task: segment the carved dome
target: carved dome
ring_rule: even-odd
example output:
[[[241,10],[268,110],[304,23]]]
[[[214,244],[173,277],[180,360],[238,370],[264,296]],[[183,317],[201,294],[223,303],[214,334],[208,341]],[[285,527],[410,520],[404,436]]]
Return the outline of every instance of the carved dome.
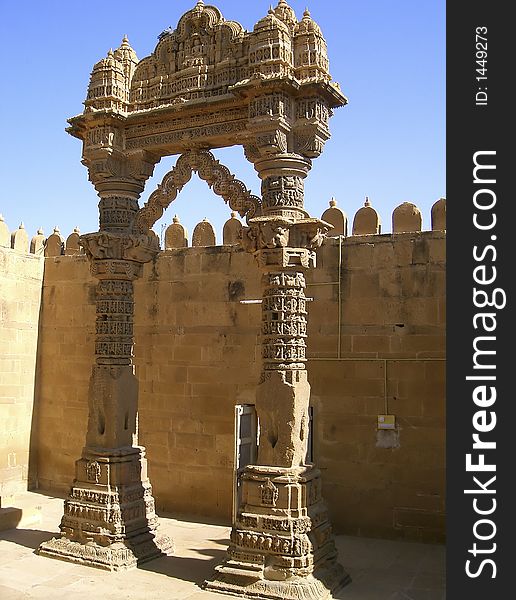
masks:
[[[270,9],[267,15],[258,21],[254,27],[255,32],[266,30],[275,29],[281,30],[289,34],[289,30],[286,24],[280,19],[276,16],[273,9]]]
[[[278,19],[279,19],[284,23],[292,30],[297,24],[297,18],[293,9],[287,4],[286,0],[279,0],[277,7],[274,9],[274,13]]]
[[[180,19],[174,33],[179,41],[185,40],[192,32],[199,32],[203,27],[210,31],[217,25],[225,21],[221,12],[217,7],[210,5],[205,5],[202,0],[198,0],[194,8],[186,12]]]
[[[96,72],[104,70],[113,68],[116,66],[116,62],[114,58],[113,50],[111,49],[107,52],[107,56],[103,58],[99,61],[93,66],[92,72]]]
[[[114,57],[119,60],[126,61],[131,61],[137,64],[138,60],[136,53],[129,43],[127,36],[124,37],[120,46],[114,53]]]
[[[130,82],[139,60],[125,35],[120,46],[114,52],[111,48],[106,57],[95,64],[91,74],[85,106],[87,111],[106,109],[121,112],[127,112],[128,106]]]
[[[308,9],[306,9],[300,22],[296,24],[294,31],[295,34],[303,35],[304,34],[310,34],[312,33],[321,36],[323,35],[319,26],[311,17],[310,13]]]
[[[295,60],[296,75],[300,81],[316,81],[321,80],[329,82],[331,79],[329,72],[329,63],[326,42],[319,26],[311,17],[307,8],[304,13],[303,17],[300,22],[296,24],[294,31]]]

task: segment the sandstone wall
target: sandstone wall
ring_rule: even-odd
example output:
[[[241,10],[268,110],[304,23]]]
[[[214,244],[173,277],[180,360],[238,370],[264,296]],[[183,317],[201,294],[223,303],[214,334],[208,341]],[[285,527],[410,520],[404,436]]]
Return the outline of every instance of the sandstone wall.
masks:
[[[314,456],[323,473],[324,492],[336,532],[440,541],[444,535],[445,407],[445,234],[437,231],[329,239],[319,252],[319,267],[310,277],[307,295],[315,299],[309,306],[309,369],[314,410]],[[136,366],[140,384],[140,440],[147,448],[149,470],[158,508],[230,520],[231,506],[235,404],[253,403],[255,386],[260,372],[257,334],[260,322],[260,305],[239,302],[260,297],[258,270],[251,256],[228,246],[164,251],[153,264],[146,265],[144,278],[136,284]],[[38,475],[40,488],[67,491],[73,477],[73,463],[80,455],[85,436],[88,382],[93,354],[94,324],[94,286],[85,256],[60,256],[46,259],[39,353],[41,362],[37,389],[38,411]],[[397,431],[377,434],[377,416],[396,414]]]
[[[27,489],[28,472],[37,352],[38,324],[43,273],[43,259],[0,246],[0,496],[5,504],[9,504],[13,495]]]

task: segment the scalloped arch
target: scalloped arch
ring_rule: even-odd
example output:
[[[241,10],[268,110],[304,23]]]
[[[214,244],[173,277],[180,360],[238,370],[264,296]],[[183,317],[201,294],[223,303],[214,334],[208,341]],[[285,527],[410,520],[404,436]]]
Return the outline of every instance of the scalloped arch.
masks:
[[[168,172],[145,204],[136,214],[135,225],[142,232],[148,231],[161,217],[166,209],[176,197],[195,172],[205,181],[215,194],[221,196],[231,209],[237,212],[248,221],[252,217],[261,215],[261,201],[259,197],[252,195],[243,182],[235,178],[226,166],[221,164],[210,151],[189,151],[180,156],[172,170]]]

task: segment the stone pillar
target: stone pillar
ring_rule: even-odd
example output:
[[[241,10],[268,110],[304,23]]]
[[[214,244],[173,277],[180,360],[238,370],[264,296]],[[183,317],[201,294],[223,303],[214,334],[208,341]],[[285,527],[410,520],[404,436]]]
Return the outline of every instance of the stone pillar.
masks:
[[[205,584],[208,589],[254,598],[283,599],[325,599],[350,579],[339,564],[326,508],[322,498],[320,471],[307,460],[310,388],[306,371],[307,299],[305,295],[305,270],[315,266],[315,250],[322,242],[329,226],[322,221],[308,217],[303,207],[303,180],[311,163],[305,159],[291,155],[282,155],[255,164],[262,179],[263,216],[252,219],[243,236],[245,249],[254,253],[262,272],[262,372],[256,395],[256,406],[260,427],[257,465],[247,466],[242,478],[242,499],[232,531],[227,561],[217,568],[214,579]]]
[[[132,226],[138,207],[137,199],[143,187],[138,181],[128,187],[126,179],[121,182],[110,180],[96,184],[100,197],[100,231],[82,236],[81,242],[90,260],[91,272],[99,281],[96,290],[96,321],[95,358],[89,388],[89,412],[86,442],[81,458],[76,462],[76,473],[71,492],[65,503],[60,536],[42,544],[38,554],[115,571],[130,568],[172,550],[172,541],[167,537],[159,534],[144,448],[138,445],[137,424],[138,398],[138,382],[134,373],[133,356],[134,335],[133,330],[134,300],[133,282],[141,276],[144,263],[153,259],[159,250],[159,242],[153,231],[142,235]]]

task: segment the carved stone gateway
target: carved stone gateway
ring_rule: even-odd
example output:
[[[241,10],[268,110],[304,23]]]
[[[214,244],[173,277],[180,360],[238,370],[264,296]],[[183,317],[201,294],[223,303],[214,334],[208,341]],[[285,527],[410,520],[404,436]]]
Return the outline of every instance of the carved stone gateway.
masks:
[[[84,113],[69,120],[69,133],[83,140],[83,162],[100,197],[100,231],[80,237],[97,279],[96,361],[91,380],[88,431],[82,458],[77,463],[77,474],[61,525],[62,537],[43,544],[40,553],[112,569],[131,565],[167,550],[171,543],[158,537],[151,493],[145,469],[144,449],[136,444],[137,382],[133,373],[133,281],[140,276],[143,264],[153,259],[160,247],[151,228],[195,172],[245,220],[241,244],[255,256],[262,273],[262,373],[255,398],[260,427],[257,465],[247,466],[242,479],[242,495],[227,557],[206,588],[254,598],[324,599],[350,579],[336,560],[336,552],[321,489],[320,473],[307,459],[310,389],[306,368],[307,314],[304,271],[315,266],[316,253],[331,225],[308,215],[304,208],[304,179],[330,136],[328,125],[332,110],[348,102],[330,76],[326,42],[307,10],[299,21],[291,7],[282,0],[248,33],[236,22],[224,20],[219,10],[200,1],[180,19],[176,28],[164,30],[152,55],[139,61],[127,40],[93,67]],[[254,196],[208,150],[240,144],[261,178],[261,199]],[[164,155],[182,155],[142,209],[137,201],[155,165]]]

